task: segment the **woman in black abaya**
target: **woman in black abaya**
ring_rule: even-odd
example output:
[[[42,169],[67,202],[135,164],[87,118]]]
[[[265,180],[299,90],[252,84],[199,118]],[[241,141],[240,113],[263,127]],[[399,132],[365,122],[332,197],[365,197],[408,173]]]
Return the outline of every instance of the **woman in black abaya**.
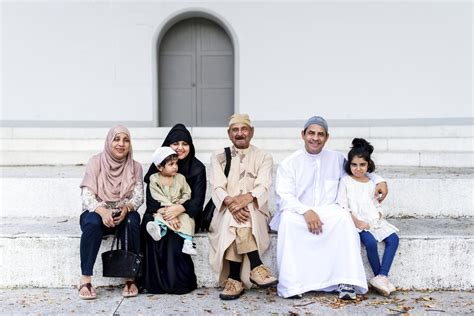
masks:
[[[143,275],[140,283],[145,292],[158,294],[162,293],[177,294],[186,294],[197,288],[197,284],[194,266],[191,256],[182,252],[184,239],[175,233],[169,233],[165,235],[158,241],[153,240],[146,230],[146,225],[149,221],[153,221],[153,215],[161,208],[161,204],[152,198],[148,184],[151,175],[159,171],[152,163],[143,181],[147,183],[146,196],[146,210],[142,222],[142,248],[144,255]],[[191,189],[191,199],[180,205],[171,206],[167,208],[168,216],[171,225],[179,225],[177,216],[184,211],[192,218],[199,218],[203,208],[206,186],[206,177],[205,166],[195,156],[195,151],[191,135],[183,124],[176,124],[170,131],[161,146],[170,146],[178,153],[178,172],[184,176]],[[196,228],[200,223],[196,221]]]

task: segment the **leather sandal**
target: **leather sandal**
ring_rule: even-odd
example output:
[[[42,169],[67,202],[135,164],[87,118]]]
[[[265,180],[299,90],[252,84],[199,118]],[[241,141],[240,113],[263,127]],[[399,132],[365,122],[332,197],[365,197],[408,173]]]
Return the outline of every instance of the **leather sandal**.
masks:
[[[84,300],[92,300],[97,298],[95,291],[93,292],[92,290],[93,288],[91,283],[85,283],[81,285],[80,286],[78,290],[79,292],[79,298],[83,299]],[[86,287],[90,294],[91,295],[85,295],[81,294],[81,290],[85,287]]]
[[[136,297],[138,294],[138,287],[135,281],[126,281],[122,292],[122,296],[125,297]],[[136,286],[137,292],[133,294],[131,292],[130,294],[131,286],[134,285]]]

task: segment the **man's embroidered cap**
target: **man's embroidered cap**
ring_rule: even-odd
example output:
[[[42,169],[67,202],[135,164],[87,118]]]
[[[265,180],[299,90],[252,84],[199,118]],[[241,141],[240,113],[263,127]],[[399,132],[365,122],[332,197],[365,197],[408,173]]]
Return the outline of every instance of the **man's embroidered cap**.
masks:
[[[234,124],[240,123],[248,125],[250,127],[252,127],[252,125],[248,114],[234,114],[230,117],[229,126],[230,127]]]

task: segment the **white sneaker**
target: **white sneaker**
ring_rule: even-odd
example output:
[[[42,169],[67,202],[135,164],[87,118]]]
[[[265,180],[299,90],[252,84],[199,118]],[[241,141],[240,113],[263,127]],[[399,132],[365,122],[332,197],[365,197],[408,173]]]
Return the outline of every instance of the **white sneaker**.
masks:
[[[378,293],[386,297],[390,295],[390,291],[385,281],[386,277],[382,275],[378,275],[373,278],[369,280],[369,284],[373,286]]]
[[[150,235],[155,241],[159,241],[161,238],[161,229],[160,225],[154,222],[155,221],[151,221],[147,223],[146,228],[147,231]]]
[[[389,277],[385,277],[386,283],[387,286],[390,292],[391,293],[396,291],[396,287],[392,284],[388,278]]]
[[[191,255],[197,255],[197,252],[193,245],[192,241],[190,240],[184,240],[183,249],[182,247],[182,252]]]

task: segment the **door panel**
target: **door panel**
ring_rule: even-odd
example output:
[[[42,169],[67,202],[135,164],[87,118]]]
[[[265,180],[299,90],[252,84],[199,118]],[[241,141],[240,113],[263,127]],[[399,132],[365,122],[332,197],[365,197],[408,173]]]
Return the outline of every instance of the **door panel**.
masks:
[[[194,18],[181,21],[174,25],[165,35],[161,43],[159,50],[159,126],[171,126],[178,122],[182,122],[190,126],[226,126],[230,115],[234,112],[234,60],[232,43],[226,32],[214,22],[200,18]]]
[[[232,88],[233,84],[233,56],[211,56],[202,56],[201,61],[202,66],[201,77],[201,82],[202,86],[207,85],[221,86],[225,87]]]
[[[162,55],[161,58],[161,71],[167,75],[163,76],[160,82],[160,87],[165,88],[169,88],[192,87],[194,72],[193,73],[194,65],[194,56],[192,55],[185,56]]]
[[[223,88],[224,89],[202,89],[200,104],[201,103],[200,111],[201,117],[206,118],[202,120],[205,122],[205,126],[222,126],[223,118],[226,126],[229,118],[233,113],[229,108],[226,113],[223,110],[222,104],[230,104],[233,100],[234,95],[232,89],[228,88],[227,89]]]
[[[200,29],[200,35],[201,51],[221,51],[228,52],[232,53],[233,49],[231,41],[226,32],[216,24],[208,20],[203,20],[199,23]]]
[[[171,126],[177,123],[183,123],[187,125],[193,126],[194,120],[194,116],[190,107],[195,97],[195,93],[194,89],[161,89],[160,100],[165,104],[173,104],[173,107],[163,107],[160,112],[161,116],[170,120],[168,125],[161,125],[164,126]]]

